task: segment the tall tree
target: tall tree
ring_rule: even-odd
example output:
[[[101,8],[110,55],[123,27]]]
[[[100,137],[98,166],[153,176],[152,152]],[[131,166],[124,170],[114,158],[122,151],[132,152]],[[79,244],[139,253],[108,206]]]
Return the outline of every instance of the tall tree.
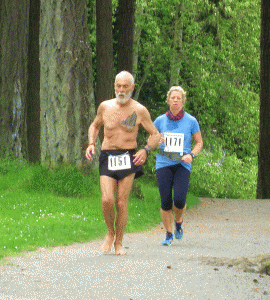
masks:
[[[146,30],[143,28],[143,24],[142,20],[146,18],[145,8],[144,1],[136,1],[135,14],[134,18],[135,18],[134,30],[133,35],[134,36],[133,41],[133,75],[136,80],[136,89],[134,94],[133,97],[135,100],[138,100],[140,92],[146,80],[150,73],[149,66],[150,66],[150,62],[152,58],[152,55],[151,50],[149,54],[148,53],[147,63],[142,64],[144,65],[143,71],[141,76],[137,76],[139,72],[139,52],[141,48],[141,45],[140,45],[142,30]]]
[[[96,50],[97,57],[96,76],[96,102],[98,106],[102,101],[113,98],[113,47],[112,24],[112,0],[100,0],[96,2],[96,14],[97,28],[96,33],[97,37]]]
[[[0,32],[0,112],[0,134],[1,138],[0,149],[0,156],[7,151],[12,151],[17,158],[27,153],[26,131],[25,116],[26,118],[26,109],[27,71],[28,34],[29,0],[24,1],[18,0],[2,0],[0,3],[0,17],[1,21]]]
[[[183,9],[183,3],[181,0],[175,7],[174,13],[175,15],[174,26],[173,30],[174,30],[173,44],[172,47],[173,51],[171,60],[170,81],[170,86],[175,85],[179,85],[179,76],[181,65],[181,61],[182,59],[181,54],[182,50],[183,28],[183,22],[181,18],[181,13]]]
[[[84,153],[88,142],[87,135],[89,125],[94,118],[95,110],[93,88],[91,55],[89,31],[87,24],[87,0],[41,0],[40,58],[41,66],[41,158],[42,162],[47,161],[50,165],[54,166],[61,162],[66,162],[75,163],[81,165],[85,162]]]
[[[133,46],[134,24],[135,0],[119,0],[118,5],[118,12],[117,21],[118,35],[117,58],[117,73],[123,70],[129,71],[129,72],[133,73]]]
[[[270,21],[269,17],[270,13],[270,2],[267,0],[262,0],[261,3],[261,55],[260,92],[260,130],[259,143],[258,166],[257,198],[262,199],[270,199],[270,168],[269,170],[270,162],[269,150],[270,148],[270,141],[269,137],[270,133]]]
[[[39,40],[40,18],[40,0],[30,0],[29,27],[29,33],[28,56],[28,74],[27,97],[27,130],[28,152],[28,158],[30,162],[37,162],[40,158],[40,74],[39,51]]]

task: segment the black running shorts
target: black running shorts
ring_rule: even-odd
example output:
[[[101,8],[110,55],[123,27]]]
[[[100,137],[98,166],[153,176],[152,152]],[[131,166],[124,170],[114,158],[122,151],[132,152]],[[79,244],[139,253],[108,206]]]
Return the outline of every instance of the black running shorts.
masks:
[[[132,156],[136,153],[136,149],[130,149],[128,150],[102,150],[99,159],[99,168],[100,176],[104,175],[119,180],[124,178],[131,174],[135,173],[135,179],[143,175],[142,166],[138,166],[134,165],[133,161],[134,157]]]

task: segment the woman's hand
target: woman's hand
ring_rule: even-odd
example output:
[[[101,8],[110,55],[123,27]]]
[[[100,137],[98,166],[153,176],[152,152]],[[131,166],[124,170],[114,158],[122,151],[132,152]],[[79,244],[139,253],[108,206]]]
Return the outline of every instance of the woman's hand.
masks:
[[[192,158],[191,154],[187,154],[183,156],[181,160],[185,162],[186,163],[192,163],[193,158]]]
[[[163,136],[162,135],[161,133],[160,136],[159,143],[158,144],[160,145],[165,142],[165,140]]]

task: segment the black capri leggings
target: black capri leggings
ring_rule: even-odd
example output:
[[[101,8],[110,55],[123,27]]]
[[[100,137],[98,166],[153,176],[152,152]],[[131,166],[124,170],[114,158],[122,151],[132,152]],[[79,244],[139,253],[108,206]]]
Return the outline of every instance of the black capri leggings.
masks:
[[[184,167],[180,164],[164,167],[156,170],[156,175],[158,183],[161,200],[161,208],[165,211],[171,210],[173,205],[172,196],[172,190],[174,187],[174,203],[175,207],[179,209],[183,209],[185,205],[186,201],[186,197],[188,189],[190,177],[190,171]]]

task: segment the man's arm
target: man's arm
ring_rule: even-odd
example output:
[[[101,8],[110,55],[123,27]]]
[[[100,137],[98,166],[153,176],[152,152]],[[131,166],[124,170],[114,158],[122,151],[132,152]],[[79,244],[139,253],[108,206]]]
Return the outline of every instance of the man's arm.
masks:
[[[146,108],[144,108],[143,113],[143,117],[141,123],[143,127],[149,134],[149,136],[146,147],[149,151],[154,150],[159,144],[159,142],[161,135],[156,128],[152,122],[150,114]]]
[[[154,150],[159,144],[159,142],[161,135],[156,128],[153,123],[151,119],[151,117],[148,111],[145,107],[143,107],[142,112],[142,119],[141,124],[145,130],[149,133],[149,137],[147,143],[147,144],[144,149],[139,150],[134,156],[134,164],[137,165],[142,165],[145,161],[147,157],[148,151]]]
[[[99,133],[100,128],[103,123],[102,113],[103,109],[103,105],[101,103],[99,107],[98,106],[97,114],[94,120],[90,126],[88,132],[88,142],[89,140],[88,146],[85,153],[87,159],[91,161],[93,160],[92,155],[95,154],[95,143]]]

